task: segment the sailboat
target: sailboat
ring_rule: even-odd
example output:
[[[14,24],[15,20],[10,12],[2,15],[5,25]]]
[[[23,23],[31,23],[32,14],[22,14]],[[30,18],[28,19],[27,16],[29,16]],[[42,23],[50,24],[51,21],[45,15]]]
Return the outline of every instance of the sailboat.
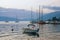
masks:
[[[39,24],[45,24],[45,22],[43,20],[43,8],[42,10],[42,14],[40,14],[40,5],[39,7],[39,18],[37,22]],[[41,15],[41,16],[40,17],[40,15]]]
[[[34,28],[37,26],[30,24],[26,26],[29,26],[27,28],[23,28],[23,34],[34,35],[35,37],[35,34],[38,38],[39,36],[38,31],[39,33],[39,28],[37,29]]]
[[[31,23],[27,25],[27,28],[23,28],[23,34],[35,35],[37,35],[38,38],[39,36],[38,31],[39,33],[39,28],[35,28],[37,27],[32,23]],[[32,10],[31,12],[31,19],[32,19]],[[31,20],[31,21],[32,21],[32,20]]]

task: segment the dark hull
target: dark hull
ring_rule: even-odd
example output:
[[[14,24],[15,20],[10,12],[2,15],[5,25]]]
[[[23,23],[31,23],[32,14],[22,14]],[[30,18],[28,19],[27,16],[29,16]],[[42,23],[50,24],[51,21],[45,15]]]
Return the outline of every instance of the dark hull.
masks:
[[[39,30],[40,29],[35,30],[27,28],[25,28],[24,27],[23,32],[38,32]]]
[[[38,31],[40,30],[36,29],[38,30],[27,29],[28,28],[24,29],[23,34],[28,34],[30,37],[31,35],[39,37]]]
[[[28,34],[30,36],[35,36],[39,37],[39,34],[35,32],[23,32],[23,34]]]

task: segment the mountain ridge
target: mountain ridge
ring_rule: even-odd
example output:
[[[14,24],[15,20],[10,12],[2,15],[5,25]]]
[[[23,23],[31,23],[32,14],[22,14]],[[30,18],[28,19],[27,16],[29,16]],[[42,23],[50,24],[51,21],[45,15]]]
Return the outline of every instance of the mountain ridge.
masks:
[[[48,19],[52,19],[54,17],[60,18],[60,11],[54,11],[56,12],[49,13],[45,15],[44,15],[43,19],[48,20]]]
[[[1,8],[0,6],[0,21],[4,20],[3,21],[5,20],[6,22],[6,20],[11,21],[16,21],[16,19],[20,20],[21,21],[26,21],[37,20],[39,17],[38,18],[39,14],[40,13],[36,12],[22,9],[15,9],[5,8]],[[54,11],[56,12],[52,12],[47,14],[42,13],[44,14],[43,19],[44,20],[52,19],[52,17],[56,17],[54,16],[60,17],[60,11]],[[32,12],[32,14],[30,13]]]

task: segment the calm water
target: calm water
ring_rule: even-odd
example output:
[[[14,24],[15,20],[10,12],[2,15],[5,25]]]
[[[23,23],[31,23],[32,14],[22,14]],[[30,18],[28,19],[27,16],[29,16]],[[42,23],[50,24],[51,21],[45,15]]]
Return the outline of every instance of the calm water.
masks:
[[[42,37],[49,39],[57,40],[58,39],[59,40],[60,38],[60,24],[54,24],[56,25],[52,24],[46,24],[42,25],[34,24],[39,28],[40,28],[39,34],[41,38]],[[12,34],[12,33],[11,29],[13,28],[14,29],[14,33],[13,34],[22,34],[23,36],[22,32],[22,28],[27,27],[27,25],[30,23],[26,21],[27,22],[23,21],[22,22],[16,23],[0,23],[0,35],[5,34]]]

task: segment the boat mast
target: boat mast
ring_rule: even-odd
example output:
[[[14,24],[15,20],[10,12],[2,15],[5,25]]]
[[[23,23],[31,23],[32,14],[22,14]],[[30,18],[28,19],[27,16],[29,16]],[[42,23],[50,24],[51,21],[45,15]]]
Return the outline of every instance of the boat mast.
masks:
[[[32,15],[33,17],[32,12],[32,7],[31,9],[31,21],[33,21]]]
[[[40,4],[39,7],[39,20],[37,21],[40,21]]]
[[[43,6],[42,8],[42,12],[41,17],[41,21],[43,21]]]

